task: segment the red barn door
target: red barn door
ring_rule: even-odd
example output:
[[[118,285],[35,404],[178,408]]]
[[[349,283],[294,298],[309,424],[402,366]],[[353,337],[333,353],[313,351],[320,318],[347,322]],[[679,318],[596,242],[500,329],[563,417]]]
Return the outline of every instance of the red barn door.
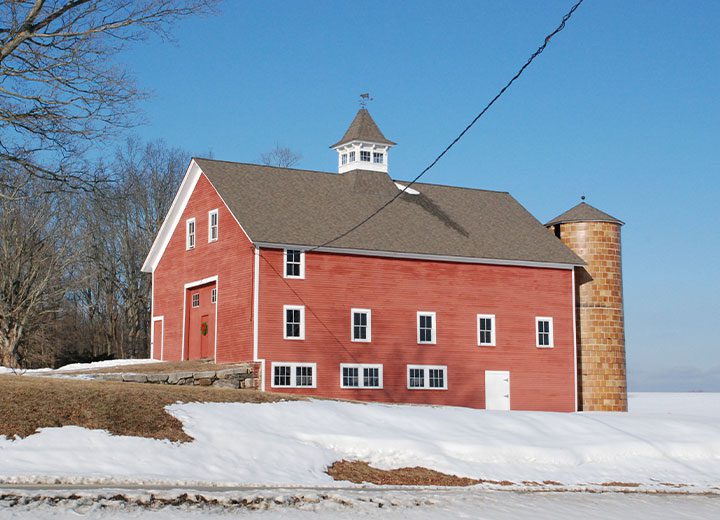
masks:
[[[205,285],[193,287],[186,290],[186,329],[185,333],[186,349],[185,359],[195,359],[214,358],[215,346],[215,324],[216,302],[212,299],[217,284],[213,282]]]

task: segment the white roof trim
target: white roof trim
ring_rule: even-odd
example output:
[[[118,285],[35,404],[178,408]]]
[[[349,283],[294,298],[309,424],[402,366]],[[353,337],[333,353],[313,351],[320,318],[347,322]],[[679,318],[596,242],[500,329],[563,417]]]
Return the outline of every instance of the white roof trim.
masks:
[[[410,253],[386,251],[364,250],[345,248],[341,248],[325,247],[314,249],[315,246],[294,244],[287,244],[263,242],[255,242],[256,246],[264,248],[291,249],[297,249],[302,250],[311,249],[314,251],[332,253],[394,258],[398,258],[447,262],[515,266],[561,269],[573,269],[575,265],[581,266],[582,264],[557,263],[533,261],[480,258],[452,256],[417,253]]]
[[[189,165],[179,189],[161,226],[145,261],[141,269],[144,272],[153,272],[157,266],[177,225],[182,214],[202,172],[198,164],[192,159]]]

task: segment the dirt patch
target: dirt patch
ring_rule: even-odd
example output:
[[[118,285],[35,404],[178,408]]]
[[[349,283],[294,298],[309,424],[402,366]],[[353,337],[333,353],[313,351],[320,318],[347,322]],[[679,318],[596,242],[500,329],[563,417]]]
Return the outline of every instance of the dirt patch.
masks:
[[[327,469],[327,473],[334,479],[348,481],[355,483],[371,483],[381,485],[466,486],[479,484],[484,481],[446,474],[422,467],[404,468],[389,470],[383,470],[371,467],[367,462],[342,460],[334,463]]]
[[[258,391],[187,386],[161,385],[138,385],[118,382],[92,381],[8,375],[1,375],[0,383],[0,435],[25,437],[34,434],[38,428],[72,425],[95,429],[104,429],[113,434],[182,441],[192,440],[182,429],[182,423],[164,410],[165,406],[178,402],[237,402],[252,403],[275,402],[281,400],[296,400],[300,397]]]
[[[181,372],[214,371],[233,368],[244,365],[240,363],[217,364],[211,361],[195,360],[190,361],[150,363],[144,364],[124,365],[87,370],[69,371],[62,371],[59,373],[76,374],[91,374],[114,373],[136,373],[151,374]]]
[[[641,484],[637,483],[631,483],[623,482],[612,481],[608,482],[604,482],[600,484],[601,486],[608,487],[640,487]]]

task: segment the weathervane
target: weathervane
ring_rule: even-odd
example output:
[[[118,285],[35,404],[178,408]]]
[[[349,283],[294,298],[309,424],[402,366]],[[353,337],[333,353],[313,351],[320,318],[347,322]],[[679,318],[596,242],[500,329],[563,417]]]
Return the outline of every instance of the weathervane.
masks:
[[[372,98],[371,98],[369,93],[361,93],[359,103],[361,108],[366,108],[368,102],[372,101],[374,99]]]

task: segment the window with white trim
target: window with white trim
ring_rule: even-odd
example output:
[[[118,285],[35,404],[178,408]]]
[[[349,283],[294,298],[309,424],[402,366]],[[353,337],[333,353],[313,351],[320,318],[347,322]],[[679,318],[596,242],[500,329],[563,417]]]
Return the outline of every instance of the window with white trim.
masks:
[[[356,159],[356,152],[354,151],[350,151],[349,154],[349,162],[354,162]]]
[[[551,348],[554,346],[553,337],[553,317],[536,317],[536,346],[539,348]]]
[[[346,153],[345,153],[341,155],[341,164],[346,165],[348,161],[348,157]]]
[[[373,162],[377,164],[382,164],[384,161],[384,154],[382,153],[374,152],[373,155]]]
[[[351,341],[356,342],[371,342],[371,309],[359,309],[353,308],[351,311]]]
[[[304,278],[305,270],[305,253],[300,250],[286,249],[284,252],[284,278],[297,278],[301,279]]]
[[[217,288],[213,288],[211,291],[211,302],[212,304],[216,304],[217,300]]]
[[[491,315],[477,314],[477,340],[478,346],[495,346],[496,331],[495,320],[495,315]]]
[[[294,363],[274,362],[272,365],[272,376],[271,387],[297,388],[316,388],[316,363]]]
[[[208,242],[213,242],[218,240],[219,234],[219,230],[218,209],[215,209],[208,212]]]
[[[423,312],[421,311],[417,313],[417,344],[436,344],[436,312]]]
[[[186,220],[186,249],[190,250],[195,248],[195,237],[196,233],[195,224],[195,218],[191,218]]]
[[[301,340],[305,338],[305,306],[284,305],[284,339],[290,339]]]
[[[340,378],[341,388],[360,388],[381,389],[383,386],[383,364],[340,364]]]
[[[371,160],[371,151],[361,150],[360,153],[360,160],[363,162],[370,162]]]
[[[199,307],[200,303],[200,297],[199,293],[196,293],[192,294],[192,307],[194,308]]]
[[[448,388],[447,373],[447,366],[421,365],[407,365],[407,385],[408,389],[417,389],[444,390]]]

